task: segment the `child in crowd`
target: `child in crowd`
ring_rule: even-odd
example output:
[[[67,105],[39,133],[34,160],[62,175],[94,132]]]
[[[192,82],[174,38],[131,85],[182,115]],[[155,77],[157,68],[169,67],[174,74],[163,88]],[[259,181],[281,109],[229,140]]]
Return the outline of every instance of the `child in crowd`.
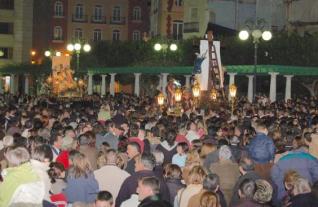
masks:
[[[172,160],[172,164],[176,164],[177,165],[181,168],[183,168],[185,165],[186,160],[187,156],[187,153],[189,149],[188,144],[184,142],[182,142],[177,144],[177,153],[173,156]]]

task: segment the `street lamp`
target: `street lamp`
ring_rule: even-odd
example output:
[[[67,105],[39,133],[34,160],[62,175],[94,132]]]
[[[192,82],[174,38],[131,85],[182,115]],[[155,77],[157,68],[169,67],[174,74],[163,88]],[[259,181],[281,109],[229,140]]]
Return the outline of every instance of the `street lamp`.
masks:
[[[80,54],[82,50],[85,52],[89,52],[91,50],[91,46],[88,44],[87,43],[83,45],[79,43],[74,43],[76,44],[68,44],[67,46],[67,50],[71,52],[75,52],[76,54],[77,61],[76,62],[76,69],[78,72],[79,68],[80,60],[79,61]]]
[[[249,26],[249,24],[247,24],[248,30],[241,30],[239,33],[239,38],[244,41],[248,39],[251,33],[252,39],[253,37],[254,51],[254,64],[253,77],[254,75],[253,82],[253,100],[255,99],[256,89],[256,81],[257,61],[257,57],[258,45],[261,39],[261,37],[264,41],[268,41],[271,40],[272,36],[272,34],[271,32],[267,30],[263,30],[265,21],[261,19],[258,20],[252,23],[252,26]]]
[[[233,84],[231,84],[229,88],[229,91],[231,99],[231,116],[233,116],[234,107],[234,103],[237,91],[237,87]]]
[[[166,64],[166,54],[168,51],[169,50],[173,52],[176,52],[178,50],[178,46],[174,43],[170,44],[170,45],[165,43],[161,44],[160,43],[156,43],[154,46],[154,50],[157,52],[158,52],[162,51],[164,60],[164,64]]]

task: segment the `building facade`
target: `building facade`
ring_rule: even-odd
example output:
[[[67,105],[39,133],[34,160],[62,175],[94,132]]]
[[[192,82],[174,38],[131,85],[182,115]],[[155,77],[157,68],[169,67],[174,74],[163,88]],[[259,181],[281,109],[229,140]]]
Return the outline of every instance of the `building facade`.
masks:
[[[176,40],[183,39],[183,28],[184,24],[183,20],[184,12],[184,0],[151,0],[150,23],[150,32],[152,36],[158,36],[171,38]]]
[[[0,67],[7,64],[16,63],[24,63],[30,61],[30,53],[32,46],[33,5],[33,0],[28,1],[8,0],[0,0]]]
[[[129,9],[128,14],[128,39],[131,40],[136,41],[141,40],[146,37],[147,37],[149,32],[150,26],[150,21],[149,17],[150,13],[150,3],[152,3],[148,0],[129,0],[129,4],[128,9]]]

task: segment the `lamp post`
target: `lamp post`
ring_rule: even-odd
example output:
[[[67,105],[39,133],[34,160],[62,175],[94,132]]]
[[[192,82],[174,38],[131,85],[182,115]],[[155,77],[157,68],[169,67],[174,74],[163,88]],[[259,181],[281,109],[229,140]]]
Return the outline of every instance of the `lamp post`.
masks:
[[[237,91],[237,87],[233,84],[231,84],[229,88],[229,91],[231,99],[231,117],[233,116],[234,108],[234,104]]]
[[[178,46],[174,43],[170,44],[170,45],[165,43],[161,44],[160,43],[156,43],[154,46],[154,50],[158,52],[162,51],[164,58],[164,64],[166,64],[166,54],[168,51],[168,49],[173,52],[174,52],[178,50]]]
[[[80,59],[79,61],[80,54],[82,50],[85,52],[90,52],[91,48],[92,47],[88,44],[87,43],[83,45],[80,43],[77,43],[73,44],[68,44],[67,46],[67,50],[71,52],[75,52],[77,60],[76,58],[76,71],[80,70],[79,69],[80,63]]]
[[[272,36],[272,34],[271,32],[267,30],[263,30],[265,21],[261,19],[258,19],[260,20],[254,22],[252,25],[253,26],[245,25],[249,28],[246,30],[241,30],[239,33],[239,38],[244,41],[248,39],[250,35],[251,35],[253,39],[254,49],[254,57],[253,82],[253,100],[255,100],[256,88],[256,75],[257,69],[258,53],[258,45],[261,39],[261,37],[264,41],[268,41],[271,40]]]

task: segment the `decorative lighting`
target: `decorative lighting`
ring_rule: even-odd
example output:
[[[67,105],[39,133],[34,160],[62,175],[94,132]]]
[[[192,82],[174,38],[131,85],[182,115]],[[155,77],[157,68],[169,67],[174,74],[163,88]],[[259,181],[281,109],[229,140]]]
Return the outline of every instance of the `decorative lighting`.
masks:
[[[237,87],[233,84],[231,84],[229,88],[230,96],[231,98],[235,98],[237,90]]]
[[[4,53],[1,49],[0,52],[0,57],[4,56]]]
[[[50,75],[47,79],[47,83],[51,84],[52,82],[52,77]]]
[[[161,92],[157,97],[158,104],[161,106],[164,104],[165,98],[164,94]]]
[[[31,56],[35,56],[36,55],[36,51],[31,51]]]
[[[60,57],[61,56],[61,52],[57,51],[55,54],[55,56]]]
[[[47,57],[51,56],[51,52],[49,51],[45,51],[44,55]]]
[[[271,40],[272,36],[272,33],[269,31],[264,31],[262,35],[263,40],[267,41]]]
[[[176,51],[178,48],[176,44],[171,44],[170,47],[171,52],[172,51]]]
[[[77,51],[81,50],[82,46],[81,44],[77,43],[75,44],[74,45],[74,49]]]
[[[193,87],[192,88],[193,95],[196,99],[197,98],[200,96],[200,85],[197,80],[196,80]]]
[[[211,90],[210,97],[213,101],[217,100],[217,97],[218,93],[216,89],[214,88]]]
[[[179,88],[177,88],[174,95],[175,95],[175,100],[176,102],[180,102],[182,98],[182,90]]]
[[[85,52],[89,52],[91,50],[91,46],[88,44],[84,44],[83,49]]]
[[[241,40],[247,40],[249,38],[249,34],[248,31],[244,30],[242,30],[241,32],[240,30],[239,37]]]
[[[258,38],[262,37],[262,31],[258,29],[252,31],[252,36],[256,39],[260,39]]]
[[[160,51],[162,48],[161,44],[157,43],[154,45],[154,49],[157,51]]]
[[[72,44],[68,44],[67,46],[67,50],[72,52],[74,49],[74,45]]]
[[[83,86],[84,85],[84,81],[81,79],[78,80],[78,85],[81,86]]]

